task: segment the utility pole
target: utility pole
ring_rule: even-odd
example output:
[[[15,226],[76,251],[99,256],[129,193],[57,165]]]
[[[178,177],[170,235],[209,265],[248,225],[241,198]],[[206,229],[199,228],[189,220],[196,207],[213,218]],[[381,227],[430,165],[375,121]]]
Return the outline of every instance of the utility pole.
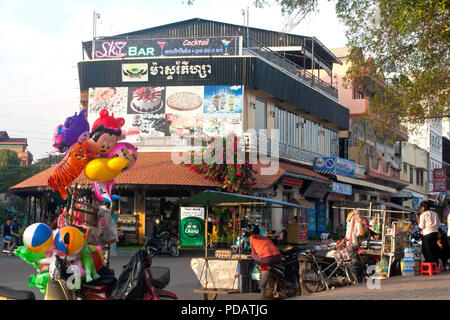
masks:
[[[95,59],[95,48],[96,30],[96,25],[97,19],[100,19],[100,14],[95,12],[95,10],[94,9],[93,16],[93,33],[92,50],[92,59]]]

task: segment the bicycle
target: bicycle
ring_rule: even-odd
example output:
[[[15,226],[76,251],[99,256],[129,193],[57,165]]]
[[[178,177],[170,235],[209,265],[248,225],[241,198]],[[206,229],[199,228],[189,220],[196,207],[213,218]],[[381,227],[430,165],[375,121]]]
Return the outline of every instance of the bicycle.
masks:
[[[317,252],[322,250],[307,250],[299,254],[300,268],[300,280],[303,291],[309,293],[315,293],[320,291],[332,289],[337,286],[356,284],[362,282],[365,277],[357,276],[363,274],[363,270],[354,270],[354,261],[352,261],[352,255],[358,259],[358,264],[362,265],[361,259],[355,252],[351,252],[354,248],[339,249],[339,248],[335,246],[331,248],[334,252],[330,250],[328,256],[322,256],[316,255]]]

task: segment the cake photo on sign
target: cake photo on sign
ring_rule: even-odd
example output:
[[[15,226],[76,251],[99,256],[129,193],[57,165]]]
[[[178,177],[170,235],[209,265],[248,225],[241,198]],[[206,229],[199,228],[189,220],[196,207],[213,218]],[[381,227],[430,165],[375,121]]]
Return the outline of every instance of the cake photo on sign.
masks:
[[[202,106],[203,100],[201,96],[195,93],[189,92],[177,92],[170,95],[167,99],[167,106],[173,109],[181,111],[188,111],[196,109]]]
[[[162,110],[163,104],[163,94],[164,88],[162,87],[152,88],[154,87],[143,87],[139,88],[130,88],[131,92],[130,98],[131,100],[129,104],[132,113],[154,113]]]

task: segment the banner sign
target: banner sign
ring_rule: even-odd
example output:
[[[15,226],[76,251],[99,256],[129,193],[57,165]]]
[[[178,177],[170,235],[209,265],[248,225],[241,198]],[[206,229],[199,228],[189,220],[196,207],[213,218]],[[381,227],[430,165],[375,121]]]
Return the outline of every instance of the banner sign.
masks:
[[[150,147],[158,147],[165,148],[182,147],[186,145],[186,140],[181,138],[189,136],[224,137],[232,132],[239,137],[243,132],[243,86],[239,85],[197,86],[143,86],[115,87],[98,87],[89,89],[88,120],[91,126],[98,117],[100,109],[106,109],[116,117],[121,117],[125,119],[125,123],[122,128],[121,141],[131,143],[143,151]]]
[[[180,207],[180,242],[182,246],[204,246],[205,242],[204,228],[205,218],[205,209],[202,207]]]
[[[303,180],[295,178],[289,177],[285,177],[282,179],[282,183],[286,185],[302,187],[303,183]]]
[[[445,192],[447,191],[446,186],[446,172],[445,168],[439,168],[433,170],[433,192]]]
[[[339,175],[347,177],[354,178],[355,176],[355,164],[354,160],[349,160],[337,157],[324,157],[320,158],[316,158],[314,165],[314,170],[320,173],[329,174]]]
[[[317,234],[319,235],[327,232],[327,216],[326,203],[321,201],[317,203]]]
[[[229,37],[218,37],[178,38],[154,39],[129,39],[123,38],[95,40],[94,45],[94,59],[107,59],[128,58],[151,57],[174,56],[200,56],[204,55],[211,56],[241,55],[241,37],[235,36]]]
[[[348,184],[335,182],[333,180],[331,188],[331,192],[347,195],[352,195],[352,185]]]

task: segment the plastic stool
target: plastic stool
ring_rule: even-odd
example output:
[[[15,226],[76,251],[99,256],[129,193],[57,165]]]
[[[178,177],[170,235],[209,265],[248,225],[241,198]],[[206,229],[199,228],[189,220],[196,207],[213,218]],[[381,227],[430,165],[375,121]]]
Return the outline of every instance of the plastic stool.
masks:
[[[427,274],[431,276],[434,274],[439,274],[439,271],[436,263],[434,262],[425,262],[421,263],[421,269],[420,274],[422,275]]]

